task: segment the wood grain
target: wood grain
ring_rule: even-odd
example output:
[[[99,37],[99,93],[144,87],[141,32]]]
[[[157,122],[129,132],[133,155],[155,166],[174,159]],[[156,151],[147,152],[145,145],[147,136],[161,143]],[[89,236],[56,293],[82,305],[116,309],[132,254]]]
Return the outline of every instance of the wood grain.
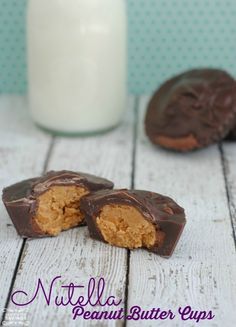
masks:
[[[99,242],[90,240],[86,226],[62,233],[59,237],[27,241],[27,246],[17,274],[14,290],[23,289],[31,294],[38,278],[42,278],[48,286],[52,278],[58,275],[62,276],[64,284],[72,282],[86,285],[90,277],[104,277],[107,283],[107,287],[104,296],[113,295],[124,300],[125,296],[127,250],[111,247]],[[128,104],[129,114],[124,124],[108,134],[94,137],[88,137],[77,139],[71,139],[57,138],[47,169],[69,169],[88,172],[109,178],[115,182],[117,187],[130,187],[132,167],[133,125],[132,113],[134,102],[131,98]],[[73,322],[70,307],[64,308],[47,307],[41,296],[29,307],[28,320],[32,326],[92,326],[120,326],[121,322],[110,321],[109,323],[79,320]],[[11,302],[10,309],[16,308]]]
[[[225,177],[227,185],[228,196],[230,208],[231,218],[232,224],[234,231],[234,238],[236,243],[236,142],[224,142],[222,148],[222,157],[224,169]]]
[[[25,98],[18,96],[0,96],[0,113],[1,117],[0,122],[0,189],[20,180],[41,174],[43,169],[45,157],[49,147],[50,141],[50,137],[39,131],[32,123],[27,112],[26,107],[27,107]],[[2,310],[5,306],[15,268],[23,241],[17,234],[1,201],[0,204],[0,282],[1,286],[0,297],[0,322],[1,318]]]
[[[231,327],[236,325],[235,309],[236,305],[236,267],[235,248],[233,239],[224,178],[220,154],[217,146],[212,146],[203,150],[187,154],[180,154],[166,151],[152,145],[145,136],[143,130],[143,118],[148,99],[144,97],[140,104],[140,122],[139,126],[136,164],[135,187],[139,189],[147,189],[171,196],[186,209],[187,224],[182,237],[172,258],[168,260],[143,251],[131,251],[129,283],[129,295],[128,302],[129,308],[134,305],[138,305],[145,309],[156,307],[167,309],[177,312],[178,307],[189,305],[195,310],[213,310],[216,319],[201,322],[201,326],[220,326]],[[176,319],[172,321],[150,321],[144,326],[197,326],[193,321],[183,321]],[[230,181],[235,180],[235,175],[232,171],[235,164],[235,156],[228,159],[231,167]],[[128,322],[128,326],[140,325],[140,322]],[[230,155],[232,149],[227,148]],[[232,192],[236,189],[232,187]]]

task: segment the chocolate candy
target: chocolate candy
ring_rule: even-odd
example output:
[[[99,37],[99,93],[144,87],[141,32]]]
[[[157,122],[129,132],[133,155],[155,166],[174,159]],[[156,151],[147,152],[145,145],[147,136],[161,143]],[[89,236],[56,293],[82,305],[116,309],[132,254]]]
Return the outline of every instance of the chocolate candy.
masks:
[[[62,231],[80,225],[84,223],[84,216],[80,210],[80,201],[81,197],[93,191],[104,189],[113,189],[113,183],[105,179],[97,177],[92,175],[64,170],[65,171],[51,171],[42,177],[28,179],[8,187],[3,190],[2,198],[8,212],[19,235],[26,237],[33,237],[56,236]]]
[[[181,151],[188,151],[207,146],[224,138],[232,128],[236,120],[236,83],[234,79],[224,71],[213,69],[196,69],[184,73],[167,81],[154,95],[148,106],[145,121],[146,133],[152,142],[166,148]]]
[[[145,248],[152,252],[165,257],[170,257],[173,252],[180,237],[186,222],[184,210],[174,202],[171,198],[151,192],[138,190],[127,190],[104,190],[86,196],[81,199],[81,209],[84,213],[91,237],[98,240],[117,246],[131,249],[140,248]]]

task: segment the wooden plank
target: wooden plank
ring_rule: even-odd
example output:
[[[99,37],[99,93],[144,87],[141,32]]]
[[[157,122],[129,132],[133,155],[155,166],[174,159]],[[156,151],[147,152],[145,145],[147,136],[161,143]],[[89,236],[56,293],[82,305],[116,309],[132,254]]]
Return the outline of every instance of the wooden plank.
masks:
[[[25,98],[18,96],[1,96],[0,99],[0,189],[22,179],[28,178],[42,173],[44,162],[50,143],[50,137],[39,131],[32,123],[26,109],[26,102]],[[1,221],[0,236],[0,282],[1,286],[0,297],[0,322],[1,320],[1,315],[6,303],[15,268],[21,248],[23,240],[17,235],[13,226],[1,201],[0,202],[0,217]]]
[[[234,235],[235,241],[236,243],[236,142],[225,142],[224,144],[223,142],[222,153],[222,157],[225,176],[227,184],[228,197],[229,201],[231,216],[232,225],[234,230]]]
[[[116,248],[91,240],[88,236],[87,228],[78,228],[63,233],[57,238],[27,241],[27,247],[17,275],[14,290],[23,289],[31,295],[38,279],[41,278],[48,286],[52,278],[61,274],[64,283],[87,284],[90,277],[105,278],[107,285],[103,296],[114,295],[124,301],[125,296],[127,252],[123,249]],[[134,102],[131,98],[128,105],[129,115],[124,124],[110,133],[99,136],[76,139],[65,139],[61,138],[56,141],[48,169],[70,169],[88,172],[109,178],[115,182],[117,187],[127,187],[131,186],[133,131],[132,111]],[[121,322],[110,321],[106,323],[97,321],[86,321],[81,319],[73,321],[70,307],[63,308],[46,305],[43,297],[39,296],[36,301],[29,306],[27,318],[31,326],[88,326],[120,326]],[[17,308],[12,302],[9,309],[13,310]]]
[[[171,309],[174,313],[178,313],[178,308],[190,305],[195,310],[213,310],[216,317],[212,320],[201,321],[201,326],[222,326],[229,327],[236,326],[235,308],[236,304],[236,264],[235,251],[224,180],[218,146],[212,146],[203,150],[187,154],[178,154],[155,147],[148,141],[143,131],[143,118],[148,99],[144,97],[140,104],[140,114],[136,163],[135,168],[135,188],[140,189],[146,189],[169,195],[185,208],[188,221],[183,235],[172,258],[168,260],[144,251],[132,251],[130,261],[129,290],[128,305],[130,309],[135,304],[146,310],[159,307],[163,310]],[[190,320],[182,322],[178,314],[174,321],[146,321],[148,326],[196,326],[195,322]],[[235,161],[231,159],[231,182],[235,177],[235,170],[232,174]],[[130,320],[128,326],[140,325],[140,321],[136,323]]]

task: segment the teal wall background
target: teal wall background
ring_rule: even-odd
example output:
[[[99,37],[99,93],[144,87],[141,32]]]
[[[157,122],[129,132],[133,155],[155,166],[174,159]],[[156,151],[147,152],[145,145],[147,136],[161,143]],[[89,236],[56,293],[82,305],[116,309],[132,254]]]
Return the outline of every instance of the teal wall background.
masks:
[[[236,76],[236,0],[127,0],[128,8],[129,36],[129,91],[136,94],[152,92],[163,80],[178,72],[191,67],[203,66],[220,67],[229,71],[232,75]],[[25,15],[27,0],[0,0],[0,93],[21,93],[27,91],[26,73]]]

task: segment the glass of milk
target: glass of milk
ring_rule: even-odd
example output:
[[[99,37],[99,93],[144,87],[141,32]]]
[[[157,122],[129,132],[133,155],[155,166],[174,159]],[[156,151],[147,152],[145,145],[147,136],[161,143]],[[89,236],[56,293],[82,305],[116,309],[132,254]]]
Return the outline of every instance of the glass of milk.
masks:
[[[108,130],[118,125],[124,113],[126,98],[126,80],[127,52],[126,41],[127,29],[125,0],[28,0],[28,20],[27,24],[28,44],[28,68],[29,90],[29,104],[32,117],[36,124],[49,131],[62,134],[83,134],[100,132]]]

